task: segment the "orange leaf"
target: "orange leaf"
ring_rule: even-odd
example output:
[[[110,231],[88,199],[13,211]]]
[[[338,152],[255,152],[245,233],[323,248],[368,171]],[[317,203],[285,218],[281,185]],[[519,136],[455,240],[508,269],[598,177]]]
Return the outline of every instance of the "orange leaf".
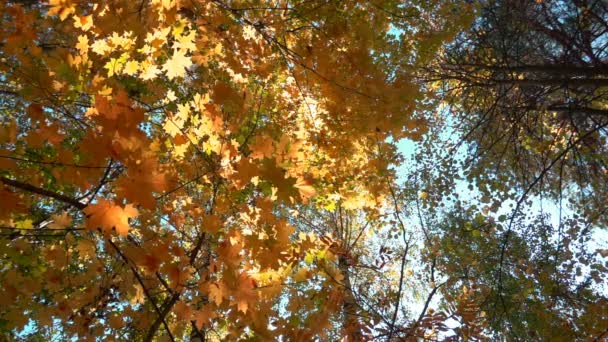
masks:
[[[114,228],[118,234],[124,236],[128,235],[129,225],[128,219],[138,217],[138,211],[133,205],[129,204],[123,208],[107,200],[103,199],[98,201],[98,203],[87,206],[84,211],[88,218],[87,221],[87,227],[92,230],[100,228],[106,233],[108,233]]]
[[[310,183],[310,182],[303,178],[298,178],[295,185],[294,186],[299,190],[300,198],[301,196],[303,202],[307,204],[308,200],[316,194],[316,190],[314,188]]]
[[[224,298],[227,298],[227,289],[223,282],[219,282],[215,283],[211,283],[209,286],[209,298],[212,299],[215,304],[219,306],[222,302]]]
[[[53,229],[62,229],[67,227],[71,225],[72,221],[72,219],[68,216],[67,212],[64,212],[60,215],[51,215],[52,220],[54,221],[49,224],[48,223],[48,228]]]

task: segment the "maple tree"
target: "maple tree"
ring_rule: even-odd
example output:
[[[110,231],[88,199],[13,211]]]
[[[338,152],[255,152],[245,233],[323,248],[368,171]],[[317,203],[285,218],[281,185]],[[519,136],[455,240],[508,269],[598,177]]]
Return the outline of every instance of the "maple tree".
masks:
[[[344,236],[331,236],[337,232],[304,230],[298,213],[309,207],[335,212],[336,207],[378,215],[396,178],[392,165],[399,161],[394,142],[404,137],[419,139],[427,127],[416,111],[424,106],[425,90],[413,81],[412,72],[457,32],[470,16],[458,14],[453,1],[206,1],[144,0],[140,1],[11,0],[0,2],[0,70],[1,74],[0,189],[3,242],[0,249],[3,261],[0,271],[0,329],[12,335],[48,339],[170,339],[234,340],[243,339],[304,341],[329,335],[361,339],[362,320],[338,318],[356,303],[341,279],[349,272]]]

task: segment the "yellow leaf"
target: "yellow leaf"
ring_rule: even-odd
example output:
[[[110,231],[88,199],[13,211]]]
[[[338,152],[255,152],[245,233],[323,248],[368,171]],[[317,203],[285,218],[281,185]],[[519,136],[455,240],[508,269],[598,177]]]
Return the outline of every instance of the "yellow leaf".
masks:
[[[188,34],[177,37],[175,44],[174,42],[174,47],[179,50],[188,51],[186,52],[191,52],[196,50],[196,46],[194,42],[195,40],[196,31],[192,30],[190,30]]]
[[[125,64],[125,66],[123,72],[124,74],[133,76],[134,75],[139,71],[140,65],[137,61],[131,60]]]
[[[93,23],[92,15],[87,15],[89,16],[74,16],[74,26],[75,28],[79,28],[83,31],[87,31],[92,27]]]
[[[67,16],[75,12],[75,7],[71,0],[50,0],[49,3],[50,8],[47,13],[50,17],[51,16],[59,14],[61,21],[66,20]]]
[[[104,66],[104,68],[108,70],[108,77],[112,77],[113,75],[118,74],[122,71],[123,65],[118,59],[114,58],[111,59],[111,60],[107,62]]]
[[[88,53],[89,45],[88,37],[85,35],[80,35],[78,38],[78,43],[76,44],[76,48],[78,49],[81,54],[86,54]]]
[[[181,133],[180,127],[172,120],[172,119],[168,118],[167,119],[163,125],[163,130],[172,137],[174,137],[179,134]]]
[[[16,222],[15,227],[21,229],[33,229],[33,221],[30,219],[26,219],[21,221]]]
[[[177,77],[181,77],[185,76],[186,68],[190,67],[192,63],[190,57],[185,56],[185,51],[181,50],[175,50],[173,56],[164,64],[163,69],[166,73],[166,74],[169,79],[173,79]]]
[[[208,93],[201,95],[200,93],[196,93],[193,98],[192,102],[192,106],[199,110],[200,114],[205,112],[205,108],[204,106],[210,102],[210,97]]]
[[[151,80],[157,77],[160,72],[160,70],[156,65],[151,63],[147,61],[143,61],[140,65],[141,72],[139,77],[143,80]]]
[[[111,51],[112,51],[112,49],[103,38],[99,40],[95,40],[91,45],[92,51],[101,56],[104,56]]]
[[[257,32],[253,26],[249,25],[248,25],[244,27],[243,32],[243,37],[248,40],[255,40],[259,39]]]
[[[99,95],[104,96],[108,96],[112,94],[113,90],[114,89],[107,86],[105,86],[97,92]]]
[[[172,31],[173,35],[177,37],[181,36],[185,29],[187,24],[186,20],[183,19],[178,21],[173,25],[175,25]]]
[[[189,143],[184,143],[186,144],[176,145],[174,147],[173,156],[177,158],[178,160],[183,158],[188,149],[190,145]]]

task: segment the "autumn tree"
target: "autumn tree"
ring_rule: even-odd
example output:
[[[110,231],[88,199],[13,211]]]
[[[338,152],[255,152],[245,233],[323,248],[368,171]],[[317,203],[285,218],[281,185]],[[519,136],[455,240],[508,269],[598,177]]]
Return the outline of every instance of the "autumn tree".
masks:
[[[461,326],[454,336],[466,337],[501,336],[516,340],[603,340],[606,335],[606,290],[603,285],[606,275],[606,250],[602,240],[605,233],[606,133],[606,68],[607,6],[603,1],[482,1],[478,3],[480,14],[469,29],[465,30],[417,75],[428,87],[436,89],[440,104],[428,119],[429,130],[415,158],[416,165],[412,173],[421,183],[421,190],[425,192],[423,209],[431,237],[424,253],[437,258],[438,272],[449,279],[442,290],[445,316],[454,312],[454,300],[459,300],[463,309],[469,306],[468,320],[459,319]],[[466,321],[476,324],[467,328]]]
[[[313,206],[333,213],[341,206],[372,212],[386,205],[396,173],[391,167],[399,162],[394,142],[402,138],[419,139],[427,127],[420,110],[428,106],[426,89],[415,82],[413,72],[428,61],[442,44],[452,38],[473,12],[453,1],[197,1],[156,0],[126,1],[29,0],[0,2],[0,201],[2,241],[0,245],[0,328],[9,338],[149,340],[162,339],[238,340],[242,339],[307,341],[327,337],[337,321],[345,323],[337,331],[357,340],[352,319],[340,320],[355,302],[343,279],[351,262],[343,247],[354,241],[334,231],[295,230],[305,228],[297,214],[299,207]],[[291,284],[311,281],[304,291]],[[397,325],[393,317],[388,332],[393,335]]]
[[[460,325],[455,332],[459,338],[489,337],[495,334],[510,339],[592,340],[603,336],[607,318],[604,308],[607,304],[605,295],[597,284],[602,282],[605,272],[603,256],[593,248],[589,236],[579,240],[574,239],[584,227],[578,219],[565,219],[561,226],[555,227],[547,219],[529,208],[511,227],[512,232],[507,250],[503,250],[503,235],[509,224],[504,217],[483,216],[472,206],[456,208],[444,216],[442,221],[430,225],[435,243],[427,255],[438,254],[437,263],[438,273],[447,279],[441,289],[442,307],[447,316],[458,321]]]
[[[472,142],[470,151],[464,165],[470,169],[468,175],[476,179],[480,188],[517,187],[525,194],[537,194],[543,190],[547,196],[556,198],[564,196],[589,209],[588,215],[592,220],[606,222],[603,207],[606,160],[606,102],[608,98],[606,83],[608,56],[606,46],[608,8],[603,1],[481,1],[480,14],[472,27],[461,35],[421,77],[442,89],[443,99],[458,118],[457,130],[463,132],[463,141]],[[576,186],[576,196],[567,196],[569,184]]]

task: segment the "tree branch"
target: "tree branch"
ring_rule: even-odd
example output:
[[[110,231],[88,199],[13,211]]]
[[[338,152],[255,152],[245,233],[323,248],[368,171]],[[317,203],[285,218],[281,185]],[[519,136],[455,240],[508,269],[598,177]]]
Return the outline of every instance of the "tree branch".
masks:
[[[84,209],[86,206],[86,204],[80,202],[75,199],[68,196],[34,186],[33,185],[10,179],[0,175],[0,182],[13,187],[32,193],[51,198],[55,199],[62,202],[70,205],[80,210]]]
[[[128,265],[144,292],[144,293],[153,306],[164,326],[168,334],[171,341],[175,341],[174,337],[173,337],[168,325],[165,319],[167,313],[161,312],[154,300],[152,298],[148,290],[143,282],[143,280],[137,271],[127,258],[111,239],[106,239],[109,243],[116,251],[122,259],[125,264]],[[150,339],[146,341],[151,341],[151,337]]]

